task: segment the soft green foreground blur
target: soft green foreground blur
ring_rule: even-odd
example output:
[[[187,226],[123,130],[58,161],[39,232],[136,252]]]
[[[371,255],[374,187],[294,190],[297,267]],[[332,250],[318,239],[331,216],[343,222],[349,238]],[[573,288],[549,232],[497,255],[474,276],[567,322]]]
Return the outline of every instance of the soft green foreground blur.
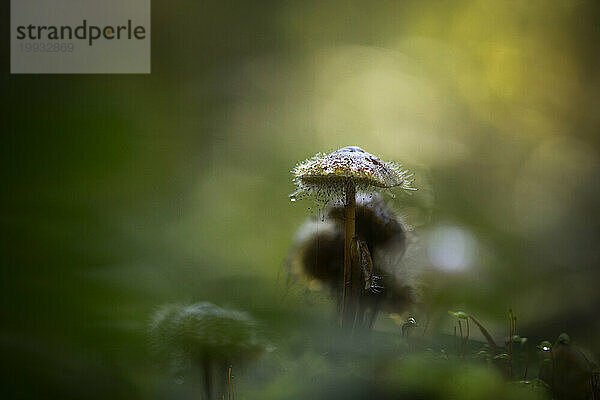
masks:
[[[258,2],[152,1],[152,75],[8,76],[8,59],[2,75],[3,142],[2,147],[2,256],[0,350],[2,357],[0,398],[199,398],[192,383],[177,381],[153,359],[146,334],[150,317],[160,304],[205,301],[250,312],[261,324],[274,349],[244,371],[236,371],[236,399],[341,398],[385,397],[390,391],[423,397],[520,398],[494,370],[481,365],[427,363],[424,356],[395,357],[394,350],[403,346],[399,328],[386,315],[381,315],[376,330],[394,338],[398,346],[341,364],[331,359],[338,339],[326,334],[333,323],[333,303],[297,284],[288,284],[284,262],[296,229],[315,208],[309,201],[290,202],[292,166],[305,157],[354,144],[386,160],[397,160],[415,172],[417,192],[389,200],[419,237],[406,262],[426,271],[423,303],[430,316],[430,335],[452,335],[453,322],[446,310],[461,310],[477,315],[500,343],[508,334],[507,309],[512,308],[518,318],[518,331],[535,343],[566,331],[591,360],[600,356],[600,292],[599,135],[600,129],[600,8],[594,1],[492,1]]]

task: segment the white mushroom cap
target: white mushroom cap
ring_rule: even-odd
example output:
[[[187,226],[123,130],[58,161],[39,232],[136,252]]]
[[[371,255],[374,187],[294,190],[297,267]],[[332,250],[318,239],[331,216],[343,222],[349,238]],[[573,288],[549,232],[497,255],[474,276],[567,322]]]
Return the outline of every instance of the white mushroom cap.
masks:
[[[407,190],[416,190],[410,186],[412,182],[408,170],[403,170],[398,164],[391,162],[384,162],[375,156],[356,146],[347,146],[328,154],[319,154],[298,164],[292,171],[294,175],[294,181],[299,188],[294,195],[309,194],[321,194],[342,191],[347,183],[354,183],[358,192],[367,192],[375,188],[385,188],[400,187]]]

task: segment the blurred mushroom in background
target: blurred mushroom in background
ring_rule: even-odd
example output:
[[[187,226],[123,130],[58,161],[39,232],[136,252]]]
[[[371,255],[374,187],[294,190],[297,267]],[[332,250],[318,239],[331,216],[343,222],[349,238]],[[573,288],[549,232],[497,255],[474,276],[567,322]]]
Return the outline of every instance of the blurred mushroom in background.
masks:
[[[222,308],[208,302],[201,302],[190,305],[178,305],[170,304],[161,306],[154,314],[149,329],[153,347],[159,357],[168,364],[172,372],[187,374],[199,371],[204,385],[204,395],[207,400],[220,399],[228,390],[227,370],[230,365],[239,366],[261,354],[266,348],[266,342],[260,338],[256,322],[248,313]]]
[[[591,364],[581,350],[572,344],[569,336],[565,333],[561,333],[551,350],[552,352],[552,376],[551,387],[554,394],[557,399],[587,399],[592,398],[592,373]]]

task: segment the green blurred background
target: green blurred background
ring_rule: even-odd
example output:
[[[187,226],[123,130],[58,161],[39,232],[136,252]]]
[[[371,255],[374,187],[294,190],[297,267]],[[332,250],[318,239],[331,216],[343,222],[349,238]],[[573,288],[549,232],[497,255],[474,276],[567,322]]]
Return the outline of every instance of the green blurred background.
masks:
[[[460,309],[477,314],[500,339],[507,334],[506,311],[510,306],[519,317],[519,331],[528,337],[553,340],[563,330],[593,358],[600,354],[599,231],[600,7],[595,1],[375,1],[369,2],[325,1],[238,2],[240,1],[152,1],[152,73],[148,75],[9,75],[8,4],[4,4],[2,96],[2,258],[0,343],[2,388],[8,398],[179,398],[149,355],[146,330],[151,313],[162,303],[206,300],[251,312],[282,344],[308,321],[329,321],[331,303],[288,294],[303,291],[286,283],[285,258],[299,224],[311,213],[309,202],[290,203],[287,195],[294,190],[289,172],[296,162],[316,153],[356,144],[384,159],[399,161],[415,172],[418,192],[390,200],[417,234],[420,251],[406,262],[428,270],[424,300],[435,314],[433,329],[448,333],[447,309]],[[271,379],[283,375],[280,365],[301,365],[299,351],[281,344],[269,366],[239,384],[239,394],[264,393],[251,398],[282,398],[266,389]],[[320,370],[314,361],[304,359],[310,369]]]

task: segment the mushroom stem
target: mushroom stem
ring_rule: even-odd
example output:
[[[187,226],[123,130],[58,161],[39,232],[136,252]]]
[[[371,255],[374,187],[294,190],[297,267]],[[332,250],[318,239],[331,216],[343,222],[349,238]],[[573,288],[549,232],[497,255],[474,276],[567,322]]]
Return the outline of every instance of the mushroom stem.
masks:
[[[213,365],[210,360],[205,358],[202,362],[202,371],[204,375],[204,392],[206,400],[213,400],[214,391],[213,380]]]
[[[345,191],[346,198],[345,207],[345,236],[344,259],[344,279],[342,303],[341,318],[341,322],[342,326],[347,326],[352,327],[354,320],[354,311],[352,295],[352,260],[351,253],[352,241],[355,234],[355,218],[356,196],[356,190],[355,185],[352,181],[348,181]]]
[[[217,360],[209,358],[204,358],[202,361],[202,371],[204,375],[204,393],[206,400],[218,400],[222,399],[222,396],[228,392],[228,376],[226,375],[227,367],[227,363],[222,360]]]

